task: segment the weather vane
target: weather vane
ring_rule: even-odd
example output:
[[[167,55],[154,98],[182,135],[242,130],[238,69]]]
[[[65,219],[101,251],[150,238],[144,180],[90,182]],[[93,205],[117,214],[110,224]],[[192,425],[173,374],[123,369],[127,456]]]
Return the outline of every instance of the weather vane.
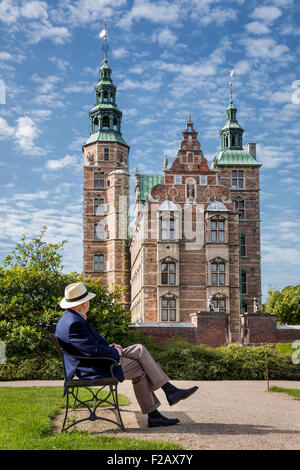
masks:
[[[230,83],[229,81],[230,89],[230,98],[232,101],[232,79],[234,72],[234,71],[232,68],[230,71]]]
[[[107,43],[107,28],[105,23],[103,30],[102,28],[102,30],[99,34],[99,36],[101,39],[104,38],[104,58],[107,58],[107,52],[108,48]]]

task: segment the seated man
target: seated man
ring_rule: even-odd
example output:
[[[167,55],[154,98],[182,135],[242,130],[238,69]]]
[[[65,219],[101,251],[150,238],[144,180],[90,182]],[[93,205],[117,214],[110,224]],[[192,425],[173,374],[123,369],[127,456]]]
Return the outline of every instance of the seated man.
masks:
[[[74,375],[74,371],[79,378],[92,379],[111,376],[109,363],[105,364],[101,361],[98,365],[93,361],[88,361],[88,357],[103,356],[112,358],[118,361],[120,365],[114,368],[114,372],[121,383],[124,379],[132,379],[135,395],[143,414],[148,414],[148,427],[175,425],[180,419],[169,419],[157,411],[160,403],[153,391],[162,388],[166,395],[168,402],[171,406],[188,397],[197,390],[197,386],[187,389],[179,389],[169,382],[169,379],[144,346],[140,344],[135,344],[124,349],[119,345],[113,343],[109,345],[105,339],[87,322],[87,314],[89,310],[89,300],[96,296],[88,292],[82,283],[74,283],[67,286],[65,290],[65,296],[60,303],[61,307],[66,309],[59,321],[56,328],[56,335],[64,349],[71,354],[76,355],[87,356],[87,360],[73,360],[66,355],[66,366],[68,378]]]

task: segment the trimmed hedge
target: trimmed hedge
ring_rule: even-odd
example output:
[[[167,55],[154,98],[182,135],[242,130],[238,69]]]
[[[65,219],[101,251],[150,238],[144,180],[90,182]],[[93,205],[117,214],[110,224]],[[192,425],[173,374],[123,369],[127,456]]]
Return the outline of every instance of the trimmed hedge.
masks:
[[[250,347],[233,344],[225,347],[215,348],[193,345],[181,340],[171,341],[164,345],[153,344],[149,338],[144,338],[143,342],[166,373],[173,380],[264,380],[266,376],[266,357],[268,357],[269,378],[280,380],[300,380],[300,365],[292,364],[291,355],[284,353],[268,346]],[[28,356],[22,360],[16,356],[9,358],[6,364],[0,365],[0,381],[21,380],[51,380],[63,378],[62,369],[59,357],[49,351],[48,356]]]

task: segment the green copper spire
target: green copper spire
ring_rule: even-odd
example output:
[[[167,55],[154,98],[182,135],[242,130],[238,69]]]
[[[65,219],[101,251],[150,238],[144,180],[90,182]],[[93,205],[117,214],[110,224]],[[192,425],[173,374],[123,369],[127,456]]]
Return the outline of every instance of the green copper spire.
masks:
[[[86,144],[98,141],[115,141],[127,146],[128,146],[122,136],[121,129],[122,112],[118,108],[116,104],[116,87],[111,78],[111,74],[112,70],[109,66],[107,57],[104,57],[103,64],[99,70],[100,77],[95,89],[95,105],[91,110],[89,114],[91,126],[91,134]]]
[[[226,121],[220,132],[221,140],[221,151],[216,156],[212,165],[212,169],[221,166],[261,166],[261,165],[253,156],[253,155],[243,149],[243,134],[244,130],[238,123],[236,116],[237,109],[234,105],[231,96],[230,101],[226,111]]]
[[[237,110],[233,103],[232,99],[230,99],[229,105],[226,110],[226,121],[220,132],[221,140],[221,149],[243,150],[243,144],[242,139],[244,130],[238,123],[236,116]]]

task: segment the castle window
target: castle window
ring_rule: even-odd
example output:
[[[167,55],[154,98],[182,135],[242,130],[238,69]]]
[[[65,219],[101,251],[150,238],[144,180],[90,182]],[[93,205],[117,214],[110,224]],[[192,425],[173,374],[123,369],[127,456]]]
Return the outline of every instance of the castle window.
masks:
[[[165,285],[172,285],[176,284],[176,263],[174,262],[162,262],[161,265],[161,283]]]
[[[244,188],[244,174],[243,170],[238,170],[240,171],[234,170],[232,172],[232,187],[233,189]]]
[[[212,302],[214,306],[215,311],[217,311],[221,313],[226,313],[226,301],[225,297],[221,297],[218,295],[213,297]]]
[[[98,241],[101,240],[101,241],[104,240],[105,236],[104,230],[104,226],[103,224],[98,222],[94,224],[94,240]]]
[[[240,237],[240,255],[242,256],[246,256],[246,239],[245,235],[241,234]]]
[[[217,220],[211,219],[210,224],[210,234],[211,242],[215,242],[224,243],[225,241],[225,221],[223,220]]]
[[[94,257],[94,272],[103,272],[104,270],[104,254],[95,254]]]
[[[225,285],[225,263],[223,262],[215,262],[215,261],[211,263],[211,284],[215,286],[219,286]]]
[[[176,300],[175,298],[171,298],[164,296],[161,300],[161,321],[176,321]]]
[[[109,160],[109,148],[104,148],[104,160],[107,161]]]
[[[238,200],[234,200],[234,210],[239,213],[239,218],[241,219],[245,219],[245,202],[244,200],[236,199]]]
[[[165,240],[174,241],[175,239],[175,221],[174,216],[171,212],[170,214],[162,216],[161,221],[161,240]]]
[[[241,313],[243,314],[247,312],[248,312],[248,308],[247,304],[244,304],[243,302],[241,309]]]
[[[94,214],[97,215],[104,215],[104,199],[102,198],[100,199],[96,198],[98,199],[94,199]]]
[[[103,102],[108,102],[108,94],[107,90],[104,90],[103,97]]]
[[[97,189],[103,189],[104,187],[104,173],[102,172],[98,173],[94,173],[94,188]]]
[[[242,272],[241,277],[241,290],[242,294],[246,294],[247,292],[247,276],[245,272]]]
[[[182,179],[181,175],[175,175],[175,184],[182,184]]]
[[[206,186],[207,184],[207,176],[205,175],[201,175],[200,178],[200,185],[202,185]]]

